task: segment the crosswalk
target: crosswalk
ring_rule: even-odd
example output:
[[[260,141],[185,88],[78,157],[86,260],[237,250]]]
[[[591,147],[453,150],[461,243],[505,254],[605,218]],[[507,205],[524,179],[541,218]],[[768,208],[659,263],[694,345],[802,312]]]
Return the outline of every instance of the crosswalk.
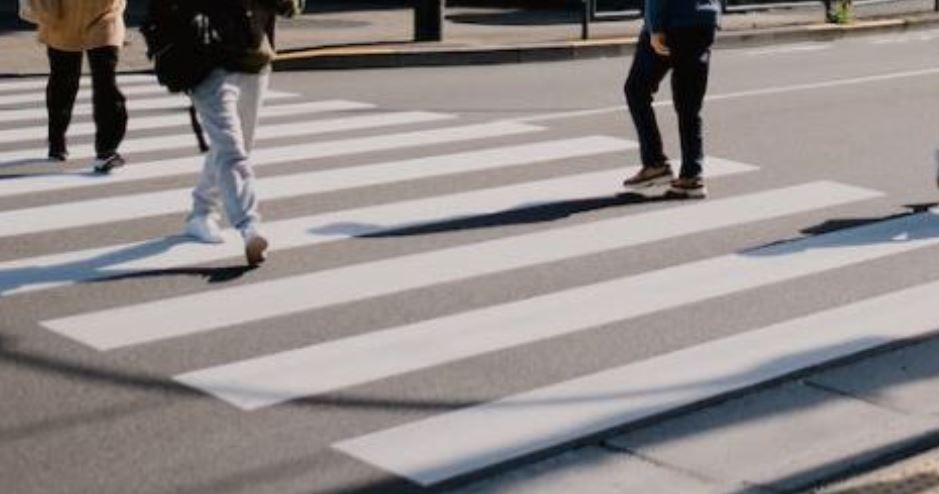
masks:
[[[384,109],[374,103],[339,99],[311,101],[287,92],[275,92],[264,112],[253,161],[259,172],[258,190],[264,204],[332,195],[347,198],[328,210],[295,214],[265,222],[275,261],[280,252],[311,250],[329,244],[353,246],[369,237],[403,243],[422,232],[448,231],[446,226],[585,201],[617,203],[621,178],[632,171],[637,143],[612,135],[558,135],[545,126],[515,120],[475,121],[450,113]],[[305,399],[403,376],[559,338],[587,334],[595,328],[686,307],[939,246],[939,215],[927,211],[637,273],[618,273],[614,265],[605,280],[556,287],[548,277],[539,292],[357,334],[253,355],[241,360],[206,363],[166,377],[247,414]],[[355,305],[365,311],[378,299],[421,290],[446,290],[455,283],[484,283],[491,277],[515,273],[536,273],[573,260],[609,255],[875,200],[883,192],[829,180],[812,180],[696,202],[667,201],[637,211],[624,208],[596,217],[480,236],[456,236],[448,243],[310,271],[303,267],[266,279],[169,296],[130,296],[131,301],[92,300],[73,313],[37,317],[37,326],[97,353],[136,349],[143,354],[153,345],[197,337],[219,337],[230,330],[299,315],[313,321],[321,311]],[[923,334],[939,327],[939,282],[934,281],[648,358],[457,410],[435,413],[335,441],[333,450],[427,487],[887,342]],[[183,216],[189,205],[189,187],[202,165],[193,147],[182,97],[163,95],[149,75],[122,75],[134,113],[124,149],[132,164],[112,176],[99,177],[76,165],[55,172],[21,173],[22,165],[42,159],[44,144],[43,80],[0,81],[0,171],[17,170],[0,181],[0,198],[6,205],[27,197],[29,204],[0,211],[0,237],[29,239],[132,222],[143,224]],[[170,230],[163,237],[116,241],[95,238],[83,247],[36,254],[18,250],[0,260],[0,297],[12,300],[51,296],[91,282],[234,260],[243,256],[236,233],[227,229],[225,245],[199,245]],[[760,175],[759,164],[709,157],[707,171],[711,180]],[[362,202],[363,191],[378,186],[404,189],[403,197]],[[436,180],[455,182],[476,178],[474,187],[441,192],[418,185]],[[80,117],[69,136],[86,143],[95,128]],[[90,145],[77,143],[71,152],[79,161],[91,155]],[[569,159],[592,166],[562,168]],[[500,174],[517,178],[482,180]],[[351,160],[331,167],[331,159]]]

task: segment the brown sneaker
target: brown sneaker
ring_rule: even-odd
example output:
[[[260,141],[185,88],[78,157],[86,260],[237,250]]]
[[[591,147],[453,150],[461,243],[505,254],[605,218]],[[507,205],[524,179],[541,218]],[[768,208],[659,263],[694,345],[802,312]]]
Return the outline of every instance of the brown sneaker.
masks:
[[[705,198],[708,194],[702,177],[698,177],[682,178],[681,177],[671,181],[667,195],[671,197],[684,198]]]
[[[250,267],[256,267],[263,263],[267,258],[267,252],[269,245],[268,240],[254,226],[250,226],[242,232],[245,244],[245,251],[247,262]]]
[[[624,188],[630,191],[639,191],[653,187],[669,185],[673,181],[674,176],[670,166],[666,164],[659,166],[642,167],[635,175],[626,179],[623,183]]]

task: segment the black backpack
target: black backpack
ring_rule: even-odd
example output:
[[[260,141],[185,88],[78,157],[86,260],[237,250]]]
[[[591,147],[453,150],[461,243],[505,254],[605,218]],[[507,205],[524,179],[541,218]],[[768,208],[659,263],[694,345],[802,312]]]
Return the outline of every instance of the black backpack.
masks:
[[[166,86],[170,92],[189,91],[203,81],[217,65],[214,59],[214,53],[219,42],[219,36],[214,30],[201,0],[150,0],[147,14],[140,28],[147,45],[147,56],[154,62],[154,71],[160,84]]]
[[[255,16],[256,0],[150,0],[147,16],[141,27],[141,31],[146,41],[148,57],[154,62],[154,70],[160,83],[173,92],[189,91],[203,81],[215,67],[231,67],[241,54],[258,48],[264,35],[263,29],[254,22]]]

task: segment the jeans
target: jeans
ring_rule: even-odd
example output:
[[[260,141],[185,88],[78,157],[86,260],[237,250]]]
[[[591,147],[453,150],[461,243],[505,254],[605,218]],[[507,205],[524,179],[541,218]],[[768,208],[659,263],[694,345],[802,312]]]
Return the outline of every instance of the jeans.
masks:
[[[652,105],[653,97],[668,71],[672,70],[671,82],[674,105],[678,118],[682,159],[680,176],[684,178],[698,177],[701,173],[704,159],[701,112],[707,85],[710,57],[710,49],[715,37],[715,27],[695,27],[666,30],[666,42],[672,54],[668,57],[659,56],[651,47],[650,35],[646,30],[641,33],[625,88],[626,100],[639,138],[642,166],[657,166],[669,161],[664,153],[661,137]]]
[[[263,97],[269,81],[269,73],[253,74],[232,72],[218,68],[192,91],[191,98],[201,120],[203,128],[209,139],[210,149],[206,157],[202,173],[193,192],[193,215],[213,215],[223,206],[230,224],[243,232],[260,221],[258,202],[255,191],[255,177],[250,164],[250,156]]]
[[[86,51],[92,75],[93,103],[93,116],[96,127],[95,146],[97,157],[104,158],[116,153],[119,146],[125,136],[128,118],[124,96],[116,85],[116,73],[119,51],[119,47],[107,46]],[[47,52],[50,65],[50,74],[46,90],[46,99],[48,114],[48,136],[50,152],[61,152],[66,150],[66,133],[70,123],[80,81],[83,53],[62,51],[50,47]]]

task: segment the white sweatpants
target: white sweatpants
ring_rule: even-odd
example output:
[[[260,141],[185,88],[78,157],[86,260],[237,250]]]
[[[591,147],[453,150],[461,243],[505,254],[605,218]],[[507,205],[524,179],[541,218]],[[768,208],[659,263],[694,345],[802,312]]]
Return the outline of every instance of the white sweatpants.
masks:
[[[210,150],[207,154],[201,176],[193,192],[193,215],[205,215],[217,213],[223,205],[229,224],[242,231],[260,221],[254,183],[255,179],[250,163],[250,156],[262,101],[269,81],[269,73],[253,74],[231,72],[223,69],[217,69],[192,91],[191,98],[200,118],[203,128],[209,139]]]

